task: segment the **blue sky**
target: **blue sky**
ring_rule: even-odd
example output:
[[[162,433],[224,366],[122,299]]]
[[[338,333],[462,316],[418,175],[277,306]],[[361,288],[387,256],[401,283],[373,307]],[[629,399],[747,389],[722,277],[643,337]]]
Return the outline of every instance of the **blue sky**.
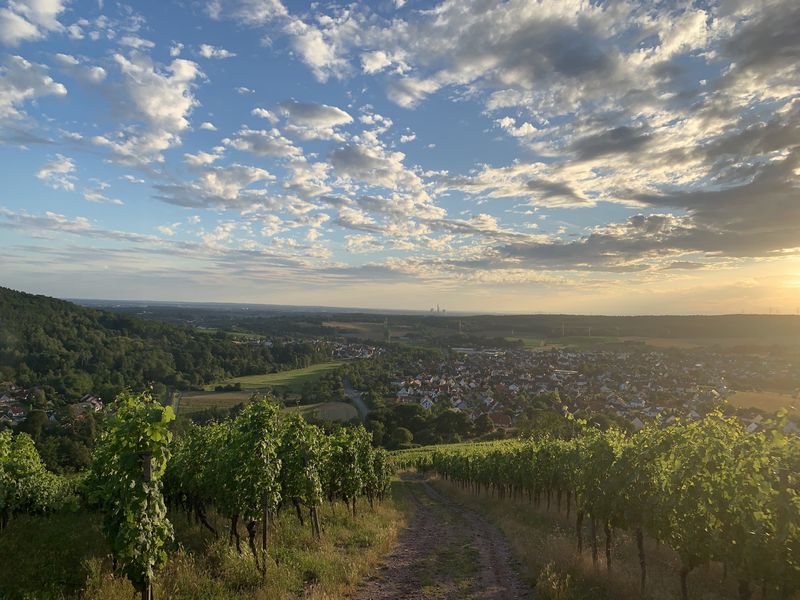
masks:
[[[795,312],[800,302],[800,154],[800,4],[791,0],[688,2],[490,1],[306,3],[271,0],[211,0],[123,3],[106,1],[10,0],[0,10],[0,285],[64,297],[255,302],[422,309],[437,304],[457,310],[617,313]]]

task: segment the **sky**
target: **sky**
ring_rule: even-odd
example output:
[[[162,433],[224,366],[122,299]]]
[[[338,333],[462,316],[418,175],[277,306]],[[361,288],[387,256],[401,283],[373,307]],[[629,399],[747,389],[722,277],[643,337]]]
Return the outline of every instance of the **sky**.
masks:
[[[800,2],[793,0],[652,1],[516,0],[375,1],[350,3],[264,0],[209,0],[114,2],[110,0],[6,0],[0,8],[0,286],[70,298],[245,302],[425,310],[436,305],[454,311],[586,313],[591,314],[795,313],[800,305]]]

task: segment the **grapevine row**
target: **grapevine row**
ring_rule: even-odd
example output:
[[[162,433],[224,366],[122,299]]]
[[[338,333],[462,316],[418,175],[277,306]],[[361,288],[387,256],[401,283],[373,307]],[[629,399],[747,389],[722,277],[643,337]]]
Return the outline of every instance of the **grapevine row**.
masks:
[[[241,524],[246,529],[246,543],[263,578],[266,574],[270,516],[285,507],[293,509],[304,526],[306,513],[316,540],[324,534],[317,510],[324,500],[344,502],[355,518],[358,498],[366,498],[371,505],[388,491],[392,468],[386,450],[372,447],[372,436],[363,427],[343,428],[331,436],[298,415],[282,418],[277,407],[267,398],[254,398],[235,419],[191,428],[174,439],[168,424],[175,418],[171,408],[162,406],[148,394],[121,393],[110,408],[105,427],[96,444],[91,469],[79,487],[87,504],[103,511],[103,529],[111,548],[114,566],[132,582],[143,600],[153,600],[153,578],[166,563],[175,538],[167,507],[186,510],[216,535],[220,535],[208,517],[210,509],[229,520],[229,541],[242,553]],[[47,472],[29,435],[1,431],[0,436],[0,531],[16,513],[37,514],[59,509],[67,498],[73,498],[78,481]]]
[[[153,599],[152,584],[155,574],[166,563],[173,536],[172,526],[167,517],[167,506],[188,511],[217,537],[218,533],[207,516],[210,509],[229,520],[229,541],[242,553],[241,524],[246,528],[248,547],[263,578],[266,574],[270,516],[285,506],[293,506],[304,525],[303,511],[307,509],[314,536],[318,539],[323,533],[317,509],[324,499],[344,501],[355,517],[358,497],[366,497],[370,503],[387,492],[391,475],[387,451],[372,446],[372,437],[363,427],[342,429],[332,436],[297,415],[282,420],[276,405],[266,398],[254,398],[235,419],[203,426],[192,426],[174,441],[167,424],[174,418],[171,408],[162,406],[148,395],[121,394],[112,407],[109,424],[98,441],[90,476],[85,484],[91,498],[105,514],[105,529],[116,562],[142,595],[143,600]]]
[[[485,491],[499,497],[527,498],[534,505],[557,503],[558,509],[574,514],[578,552],[582,551],[584,524],[588,519],[592,557],[597,565],[599,530],[605,531],[607,565],[611,569],[611,546],[614,529],[627,530],[637,541],[643,591],[646,585],[647,565],[643,541],[646,535],[671,547],[681,559],[680,579],[682,598],[688,598],[687,576],[694,568],[716,560],[738,579],[739,598],[748,599],[754,582],[786,599],[800,588],[800,439],[784,435],[778,427],[753,433],[746,432],[738,420],[713,413],[698,421],[679,423],[666,427],[651,425],[630,436],[616,430],[603,431],[576,421],[576,434],[570,439],[545,438],[423,451],[408,451],[395,454],[395,462],[402,467],[414,467],[440,475],[476,492]]]

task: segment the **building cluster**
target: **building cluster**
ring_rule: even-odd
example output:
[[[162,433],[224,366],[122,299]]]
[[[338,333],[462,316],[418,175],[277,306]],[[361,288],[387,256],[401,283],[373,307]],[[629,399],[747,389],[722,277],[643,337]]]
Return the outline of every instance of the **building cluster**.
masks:
[[[611,351],[598,350],[556,349],[534,352],[526,350],[477,350],[469,348],[453,348],[448,359],[393,382],[396,402],[418,404],[427,410],[442,406],[468,412],[474,418],[485,412],[499,425],[511,425],[533,404],[540,405],[545,401],[553,409],[612,414],[629,421],[634,428],[641,428],[648,419],[661,418],[666,424],[679,417],[696,419],[735,392],[732,381],[780,378],[798,374],[791,363],[735,354],[715,354],[704,350],[701,363],[696,353],[651,350]],[[754,430],[759,425],[756,420],[749,423]]]
[[[35,402],[37,392],[35,388],[23,388],[9,382],[0,384],[0,426],[4,425],[16,427],[25,421]],[[102,399],[91,394],[87,394],[60,409],[56,409],[47,401],[45,411],[51,423],[58,423],[63,417],[68,416],[73,419],[79,419],[87,414],[100,412],[104,406]]]
[[[375,358],[387,351],[383,348],[361,343],[328,342],[332,357],[340,360],[363,359],[368,359]]]

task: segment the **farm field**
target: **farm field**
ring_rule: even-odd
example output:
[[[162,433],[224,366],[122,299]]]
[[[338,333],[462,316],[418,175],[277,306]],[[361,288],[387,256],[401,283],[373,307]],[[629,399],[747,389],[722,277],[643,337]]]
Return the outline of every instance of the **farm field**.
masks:
[[[527,348],[546,348],[556,346],[580,346],[584,347],[618,342],[620,338],[605,336],[568,336],[552,338],[532,337],[520,337],[515,336],[505,338],[510,341],[521,340]]]
[[[688,349],[713,346],[725,348],[746,347],[791,346],[800,347],[800,340],[795,336],[736,337],[713,337],[679,338],[649,337],[626,336],[620,339],[624,341],[641,342],[654,347]]]
[[[335,370],[343,364],[341,361],[331,361],[314,365],[305,368],[233,378],[207,387],[212,390],[217,385],[241,384],[243,390],[257,391],[267,388],[281,388],[296,392],[300,391],[305,383],[313,381],[326,374]]]
[[[679,338],[632,336],[598,336],[576,335],[550,338],[543,337],[505,336],[508,341],[521,340],[528,348],[548,348],[556,346],[569,346],[588,347],[598,345],[620,343],[640,343],[657,348],[690,349],[708,347],[735,348],[740,347],[755,348],[762,348],[774,346],[800,347],[800,340],[793,336],[745,337],[713,337]]]
[[[343,402],[328,402],[284,408],[282,412],[290,414],[298,413],[308,418],[312,418],[345,422],[358,417],[358,412],[353,405]]]
[[[228,409],[239,403],[247,402],[252,397],[253,391],[231,391],[229,392],[186,392],[182,394],[178,407],[179,414],[187,414],[215,407],[220,408]]]
[[[223,408],[230,408],[235,405],[249,400],[253,393],[260,391],[279,390],[299,393],[305,383],[313,381],[326,374],[335,370],[343,363],[335,361],[311,365],[310,367],[260,375],[255,375],[236,378],[208,386],[206,391],[192,391],[183,393],[179,405],[179,412],[186,414],[214,407]],[[212,391],[216,385],[230,385],[240,383],[242,389],[235,391]]]
[[[385,329],[383,323],[361,322],[353,322],[328,321],[321,323],[326,327],[336,329],[338,333],[345,336],[364,339],[381,340],[385,338]]]
[[[733,405],[742,408],[757,408],[767,412],[775,412],[781,409],[786,409],[791,413],[800,414],[800,398],[794,397],[788,394],[782,394],[774,392],[764,391],[757,391],[753,392],[745,391],[739,391],[727,399]]]

